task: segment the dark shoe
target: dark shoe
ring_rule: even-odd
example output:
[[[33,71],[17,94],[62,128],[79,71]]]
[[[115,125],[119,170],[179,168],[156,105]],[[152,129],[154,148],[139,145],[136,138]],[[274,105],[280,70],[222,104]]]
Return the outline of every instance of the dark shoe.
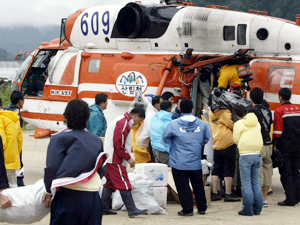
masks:
[[[183,211],[178,211],[178,215],[181,216],[193,216],[194,215],[193,212],[189,213],[187,213]]]
[[[203,215],[207,213],[204,211],[198,211],[198,214]]]
[[[109,210],[103,210],[103,214],[106,215],[117,215],[117,212],[111,209],[107,209]]]
[[[117,212],[111,209],[107,209],[109,210],[103,210],[103,214],[106,215],[117,215]]]
[[[238,215],[247,216],[252,216],[254,215],[250,215],[243,212],[243,210],[239,210],[241,211],[238,211]]]
[[[273,191],[268,191],[267,195],[272,195],[273,193]]]
[[[212,193],[211,196],[211,201],[220,201],[222,199],[220,193]]]
[[[281,201],[283,202],[278,202],[278,205],[281,206],[295,206],[295,204],[289,204],[285,201]]]
[[[115,215],[118,213],[114,211],[110,208],[110,203],[112,195],[113,190],[104,187],[103,189],[101,198],[103,206],[103,214],[106,215]]]
[[[236,198],[240,198],[241,197],[237,195],[239,194],[237,194],[233,192],[232,191],[231,196],[232,196]]]
[[[225,190],[224,192],[225,188],[225,186],[223,191],[223,188],[220,192],[221,198],[224,198],[225,196]]]
[[[17,183],[18,187],[20,187],[25,186],[24,182],[23,178],[24,180],[24,176],[19,176],[21,177],[17,177]]]
[[[240,197],[242,197],[241,189],[239,188],[236,190],[232,190],[232,192],[235,196]]]
[[[139,215],[146,214],[148,210],[147,209],[143,210],[141,210],[137,208],[136,207],[132,197],[131,191],[120,191],[121,196],[124,203],[128,212],[128,216],[131,218],[132,218]]]
[[[224,202],[239,202],[242,200],[237,196],[235,196],[235,195],[231,193],[232,194],[226,194],[224,200]]]

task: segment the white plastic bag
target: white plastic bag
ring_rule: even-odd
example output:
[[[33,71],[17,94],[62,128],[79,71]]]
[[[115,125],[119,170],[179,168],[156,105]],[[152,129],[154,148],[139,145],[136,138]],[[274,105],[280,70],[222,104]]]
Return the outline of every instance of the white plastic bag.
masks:
[[[141,180],[137,181],[132,191],[133,198],[135,202],[137,208],[142,209],[148,209],[148,213],[149,215],[154,214],[161,214],[165,215],[167,214],[165,210],[161,207],[159,205],[155,199],[154,197],[154,193],[153,188],[152,186],[154,182],[149,180]]]
[[[114,192],[112,196],[112,208],[115,210],[119,210],[123,207],[124,203],[123,202],[119,191],[118,190]],[[128,173],[128,177],[132,186],[135,186],[136,182],[143,179],[144,179],[148,178],[140,174]]]
[[[152,188],[153,182],[154,181],[147,180],[146,177],[140,174],[128,174],[129,179],[133,187],[132,194],[136,207],[140,209],[147,209],[149,215],[152,214],[161,214],[165,215],[167,214],[165,210],[161,207],[159,205],[156,201],[154,197],[153,186]],[[112,208],[116,210],[122,208],[122,210],[126,210],[119,191],[116,191],[113,195]]]
[[[128,177],[132,186],[135,186],[136,182],[140,181],[141,180],[146,180],[147,178],[148,177],[141,174],[129,173],[128,172]]]
[[[150,137],[150,124],[153,117],[157,112],[157,110],[149,103],[148,105],[145,113],[146,117],[144,120],[144,122],[137,132],[136,136],[136,140],[137,140],[136,144],[141,147],[148,147],[149,143],[145,143],[144,141]]]
[[[148,180],[141,180],[136,182],[136,187],[133,186],[132,194],[135,204],[138,209],[148,209],[147,214],[151,215],[152,214],[160,214],[165,215],[167,214],[165,210],[161,207],[159,205],[154,198],[154,194],[152,186],[153,182]],[[127,207],[123,206],[122,210],[125,210],[126,208]]]
[[[43,194],[45,193],[44,181],[39,179],[35,184],[22,187],[7,189],[2,192],[2,194],[7,196],[11,199],[12,203],[13,203],[11,207],[4,209],[0,209],[0,221],[3,222],[18,224],[31,224],[37,222],[41,220],[50,212],[50,208],[46,208],[44,203],[42,201]]]
[[[209,175],[210,173],[210,168],[212,167],[212,163],[211,163],[206,160],[201,160],[202,167],[202,171],[203,175]]]
[[[112,198],[112,209],[116,210],[120,210],[123,206],[124,204],[121,197],[120,192],[117,190],[113,193]]]

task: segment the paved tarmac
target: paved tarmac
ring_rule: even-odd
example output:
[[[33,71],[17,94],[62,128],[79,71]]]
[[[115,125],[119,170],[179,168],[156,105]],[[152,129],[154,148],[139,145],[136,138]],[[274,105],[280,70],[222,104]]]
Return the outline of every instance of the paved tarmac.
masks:
[[[168,215],[145,215],[130,219],[128,217],[126,212],[118,212],[118,215],[114,216],[103,216],[103,225],[138,225],[142,224],[147,225],[189,225],[212,224],[216,225],[221,224],[243,224],[248,225],[253,224],[276,225],[280,224],[285,225],[300,225],[300,206],[299,204],[294,207],[283,207],[277,206],[277,202],[284,200],[284,192],[279,177],[278,170],[274,168],[273,183],[273,189],[274,193],[268,198],[269,207],[264,209],[260,216],[254,216],[250,217],[240,216],[236,213],[241,209],[241,202],[237,203],[226,203],[222,201],[212,202],[205,215],[198,215],[196,214],[192,217],[181,217],[177,216],[177,211],[181,210],[180,205],[175,203],[169,203],[167,210]],[[38,180],[43,178],[46,156],[47,146],[50,139],[43,139],[35,140],[33,137],[33,132],[24,132],[24,136],[23,159],[25,167],[25,184],[29,185],[34,183]],[[45,225],[49,224],[50,214],[41,221],[34,224],[38,225]]]

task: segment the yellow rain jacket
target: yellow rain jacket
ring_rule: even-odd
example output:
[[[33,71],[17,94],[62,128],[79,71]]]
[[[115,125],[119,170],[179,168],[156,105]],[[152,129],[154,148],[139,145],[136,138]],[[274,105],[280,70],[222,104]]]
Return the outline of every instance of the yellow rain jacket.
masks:
[[[234,124],[233,133],[233,138],[234,142],[238,145],[238,147],[240,154],[258,153],[259,154],[263,146],[263,141],[261,131],[261,127],[255,114],[253,113],[248,113],[244,118],[238,121]]]
[[[136,163],[147,163],[151,161],[151,156],[149,152],[148,148],[145,148],[137,145],[137,134],[138,130],[143,123],[143,121],[139,124],[132,126],[132,142],[133,151]]]
[[[234,144],[233,139],[233,133],[232,131],[234,123],[232,120],[232,114],[230,110],[228,109],[219,109],[213,113],[210,109],[209,114],[210,123],[213,135],[213,148],[216,150],[222,150],[227,148]]]
[[[5,165],[7,170],[14,170],[19,169],[21,168],[20,155],[22,150],[23,138],[23,133],[20,124],[20,119],[18,114],[12,111],[8,111],[4,110],[0,112],[0,134],[2,138],[3,145],[4,151]]]
[[[218,87],[222,87],[227,88],[227,87],[232,85],[233,84],[237,84],[241,85],[241,80],[238,75],[237,68],[240,65],[224,65],[223,67],[222,65],[220,72],[220,76],[218,80]]]

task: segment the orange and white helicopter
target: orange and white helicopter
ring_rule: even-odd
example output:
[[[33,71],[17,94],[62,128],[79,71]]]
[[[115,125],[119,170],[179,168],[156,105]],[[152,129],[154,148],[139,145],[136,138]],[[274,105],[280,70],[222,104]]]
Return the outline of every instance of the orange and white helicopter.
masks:
[[[292,89],[292,102],[300,105],[300,19],[299,15],[295,22],[263,15],[258,11],[250,13],[231,11],[225,7],[213,5],[205,7],[197,7],[188,2],[167,5],[157,4],[145,5],[133,2],[125,5],[114,5],[93,7],[79,10],[62,21],[61,32],[61,38],[48,43],[44,43],[28,56],[22,65],[13,83],[13,88],[21,91],[26,94],[22,115],[25,121],[39,128],[57,131],[65,127],[63,113],[67,102],[73,99],[82,99],[93,105],[95,95],[101,91],[109,95],[109,101],[108,107],[105,113],[108,123],[117,116],[125,112],[134,98],[136,91],[141,91],[146,95],[152,94],[159,95],[165,91],[170,91],[176,96],[192,97],[193,101],[197,102],[197,95],[192,96],[191,92],[194,80],[198,75],[199,67],[216,63],[225,63],[229,61],[238,61],[242,58],[246,58],[251,66],[253,80],[250,85],[260,87],[266,92],[265,97],[273,110],[279,103],[277,95],[280,88],[287,87]],[[44,79],[42,87],[34,95],[31,88],[37,80],[41,81]]]

